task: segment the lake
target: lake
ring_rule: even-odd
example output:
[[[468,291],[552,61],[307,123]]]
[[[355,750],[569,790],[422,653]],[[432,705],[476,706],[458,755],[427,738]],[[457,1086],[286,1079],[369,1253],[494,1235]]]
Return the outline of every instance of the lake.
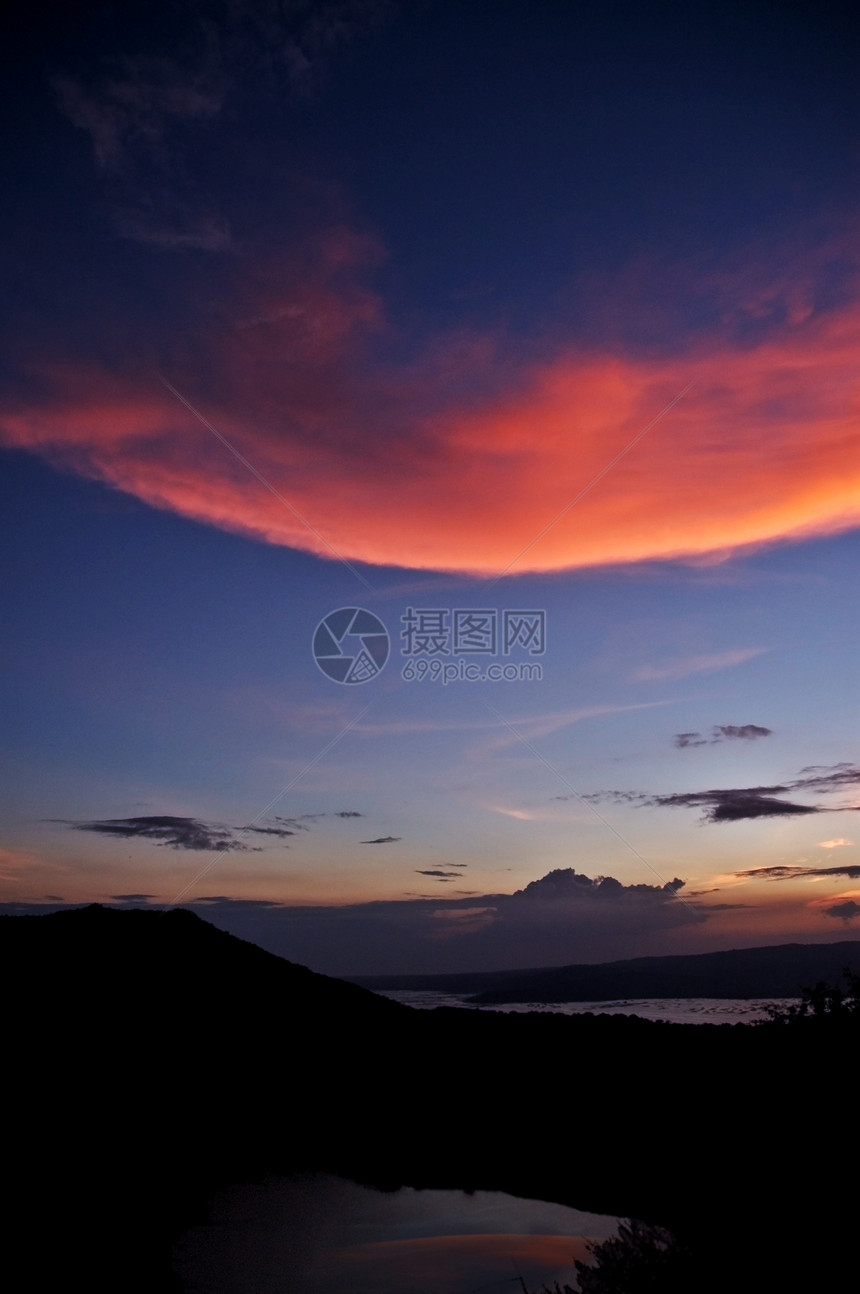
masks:
[[[787,999],[764,998],[748,999],[681,998],[628,998],[609,1001],[546,1003],[539,1002],[507,1004],[479,1007],[468,1001],[468,995],[415,990],[385,990],[381,995],[415,1008],[456,1007],[472,1010],[490,1010],[508,1013],[543,1012],[571,1015],[593,1013],[637,1015],[648,1019],[682,1023],[754,1023],[767,1018],[766,1008],[769,1004],[784,1007],[797,1002],[797,998]]]
[[[189,1294],[405,1294],[501,1294],[526,1288],[534,1294],[544,1285],[574,1280],[574,1258],[587,1259],[587,1239],[601,1240],[616,1233],[619,1219],[495,1192],[402,1189],[385,1193],[324,1174],[306,1174],[229,1188],[214,1199],[208,1223],[190,1230],[175,1248],[175,1265]]]

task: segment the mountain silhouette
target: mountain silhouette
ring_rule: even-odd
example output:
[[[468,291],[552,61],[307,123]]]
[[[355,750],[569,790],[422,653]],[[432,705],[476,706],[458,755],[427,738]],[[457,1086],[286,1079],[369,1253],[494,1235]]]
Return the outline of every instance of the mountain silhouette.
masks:
[[[361,1120],[361,1082],[350,1076],[362,1057],[378,1048],[411,1013],[360,988],[313,973],[217,929],[188,911],[122,911],[93,906],[41,916],[0,917],[0,963],[7,992],[4,1033],[10,1060],[5,1110],[14,1112],[20,1138],[5,1162],[9,1198],[16,1202],[9,1234],[19,1239],[34,1288],[46,1288],[76,1270],[92,1289],[169,1290],[169,1240],[198,1201],[223,1182],[270,1168],[294,1169],[334,1153],[338,1126]]]

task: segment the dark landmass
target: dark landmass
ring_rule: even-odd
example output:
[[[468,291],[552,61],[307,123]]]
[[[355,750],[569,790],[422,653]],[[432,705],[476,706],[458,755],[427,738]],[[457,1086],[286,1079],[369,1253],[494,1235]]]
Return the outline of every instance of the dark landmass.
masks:
[[[0,957],[6,990],[3,1175],[7,1198],[5,1256],[20,1288],[155,1293],[183,1290],[170,1256],[177,1237],[206,1216],[207,1200],[231,1183],[310,1170],[338,1173],[372,1185],[499,1190],[667,1226],[694,1257],[696,1294],[744,1290],[840,1289],[853,1260],[856,1168],[852,1167],[850,1112],[842,1107],[856,1060],[856,1018],[797,1020],[797,1027],[663,1024],[625,1016],[565,1016],[448,1010],[418,1012],[294,965],[207,925],[192,913],[90,909],[0,920]]]
[[[605,963],[481,973],[356,977],[349,982],[375,990],[424,990],[468,995],[475,1004],[544,1003],[613,1001],[624,998],[798,998],[804,985],[823,980],[835,983],[846,965],[860,972],[860,940],[824,944],[792,944],[698,954],[639,958]]]

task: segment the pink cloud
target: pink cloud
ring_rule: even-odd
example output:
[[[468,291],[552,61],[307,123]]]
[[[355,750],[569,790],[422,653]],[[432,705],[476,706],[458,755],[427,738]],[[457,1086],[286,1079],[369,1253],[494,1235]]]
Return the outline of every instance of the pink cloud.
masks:
[[[401,567],[493,574],[514,563],[514,571],[541,571],[669,558],[718,559],[744,548],[844,530],[860,524],[860,458],[858,447],[860,304],[820,314],[796,307],[756,345],[716,338],[680,355],[648,360],[603,350],[548,345],[545,357],[516,360],[509,346],[492,337],[460,336],[437,340],[416,360],[382,363],[379,347],[395,340],[381,302],[364,281],[382,253],[373,241],[338,227],[287,258],[255,269],[213,322],[171,366],[167,376],[291,506],[276,498],[161,385],[155,372],[129,375],[53,362],[31,364],[40,394],[6,407],[0,418],[2,443],[30,450],[168,510],[232,531],[326,556]],[[692,380],[688,393],[517,562],[519,555]]]

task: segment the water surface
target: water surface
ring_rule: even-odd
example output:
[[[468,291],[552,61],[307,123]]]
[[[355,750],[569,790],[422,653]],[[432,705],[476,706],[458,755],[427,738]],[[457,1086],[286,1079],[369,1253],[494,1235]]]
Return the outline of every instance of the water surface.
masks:
[[[573,1280],[575,1258],[587,1258],[586,1239],[604,1239],[617,1231],[618,1219],[497,1193],[402,1189],[385,1193],[328,1175],[306,1175],[231,1188],[214,1200],[209,1222],[188,1232],[176,1248],[174,1261],[189,1294],[474,1294],[495,1294],[522,1289],[521,1279],[535,1293],[544,1284]]]
[[[547,1003],[539,1002],[502,1004],[478,1007],[468,1000],[468,995],[427,991],[403,990],[384,990],[380,994],[421,1010],[444,1006],[497,1011],[509,1013],[542,1012],[571,1015],[588,1013],[637,1015],[648,1019],[682,1023],[753,1023],[766,1019],[768,1004],[783,1007],[795,1003],[797,999],[752,998],[735,999],[701,998],[627,998],[586,1002]]]

